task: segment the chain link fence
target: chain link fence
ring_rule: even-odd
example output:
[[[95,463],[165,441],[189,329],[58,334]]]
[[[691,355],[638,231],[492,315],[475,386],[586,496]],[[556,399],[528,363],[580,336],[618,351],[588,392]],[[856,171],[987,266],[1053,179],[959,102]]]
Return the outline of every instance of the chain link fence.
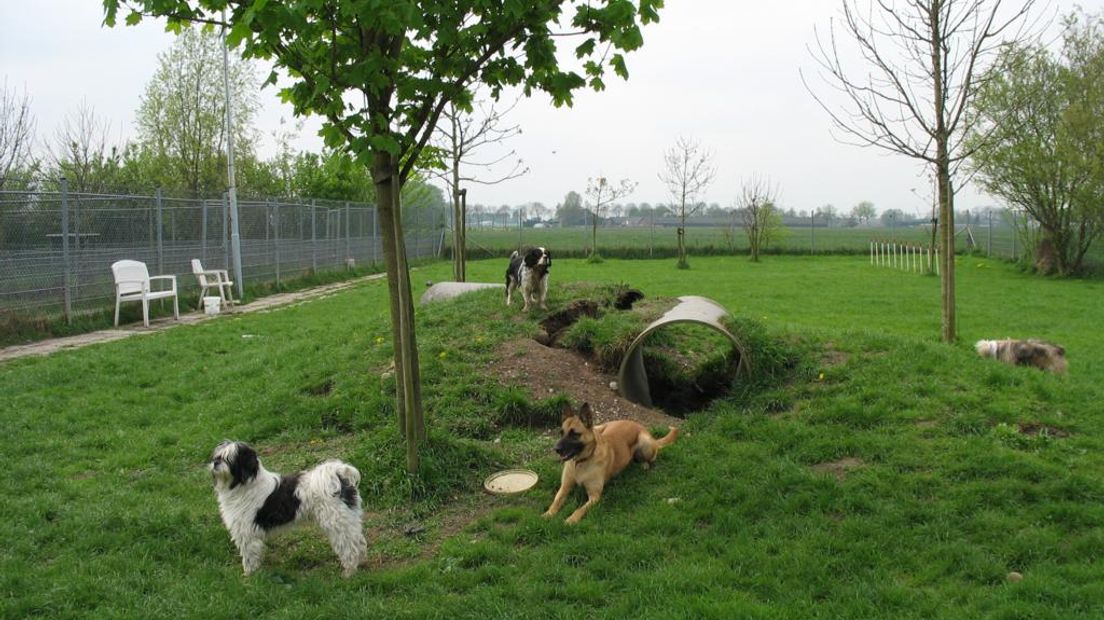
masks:
[[[233,273],[230,243],[229,205],[226,196],[213,199],[182,199],[155,194],[148,196],[71,193],[72,192],[0,191],[0,315],[27,317],[66,316],[113,307],[114,289],[110,266],[115,260],[130,259],[146,262],[151,274],[175,274],[181,294],[198,293],[198,285],[192,273],[191,259],[200,259],[206,269],[226,269]],[[368,204],[320,200],[239,200],[238,206],[243,278],[246,285],[278,284],[307,274],[369,266],[383,262],[383,249],[376,209]],[[404,216],[405,241],[409,259],[437,256],[441,252],[445,222],[428,212],[414,210]]]
[[[864,254],[875,241],[916,245],[930,245],[932,225],[929,220],[913,217],[900,221],[892,218],[849,227],[843,218],[814,215],[802,217],[785,216],[764,250],[768,253],[795,254]],[[519,247],[544,246],[564,256],[587,255],[593,243],[591,226],[550,227],[523,221],[515,215],[474,221],[468,223],[469,256],[473,258],[503,257]],[[600,252],[609,257],[640,258],[673,256],[676,251],[678,218],[645,216],[636,218],[619,218],[601,224],[597,231]],[[1034,226],[1022,213],[993,209],[984,213],[959,217],[956,221],[956,250],[1015,260],[1024,256],[1024,228]],[[695,217],[687,220],[684,241],[691,255],[717,255],[746,254],[749,246],[746,233],[735,215],[724,217]]]

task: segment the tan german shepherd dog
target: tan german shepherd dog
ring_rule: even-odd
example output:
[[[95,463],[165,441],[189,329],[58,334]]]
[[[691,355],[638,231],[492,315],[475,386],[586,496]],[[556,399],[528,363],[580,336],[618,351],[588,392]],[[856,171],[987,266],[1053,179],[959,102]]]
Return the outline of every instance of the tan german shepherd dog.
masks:
[[[566,523],[574,524],[580,521],[591,507],[599,501],[605,484],[624,469],[634,460],[642,463],[646,469],[653,463],[660,449],[674,442],[678,434],[678,428],[669,427],[669,431],[661,440],[656,440],[642,424],[627,420],[620,420],[594,426],[592,412],[588,403],[584,403],[577,413],[568,403],[562,413],[561,437],[554,449],[564,463],[560,487],[553,502],[542,516],[551,517],[558,512],[577,483],[586,489],[588,500],[566,519]]]

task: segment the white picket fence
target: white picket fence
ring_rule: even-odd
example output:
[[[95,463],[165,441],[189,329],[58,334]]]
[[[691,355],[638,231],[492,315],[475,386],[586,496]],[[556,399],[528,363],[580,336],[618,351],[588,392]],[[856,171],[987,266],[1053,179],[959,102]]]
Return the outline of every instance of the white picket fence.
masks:
[[[929,271],[928,265],[934,265],[935,274],[939,274],[939,252],[937,247],[887,240],[871,240],[870,245],[870,265],[875,266],[888,267],[909,272],[924,273]]]

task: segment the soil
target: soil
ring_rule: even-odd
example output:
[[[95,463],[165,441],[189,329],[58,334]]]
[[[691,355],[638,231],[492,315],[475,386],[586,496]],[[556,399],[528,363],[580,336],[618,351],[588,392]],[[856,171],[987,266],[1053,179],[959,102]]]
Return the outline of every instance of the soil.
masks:
[[[594,318],[598,316],[598,303],[591,300],[576,300],[564,309],[551,315],[540,322],[543,332],[536,337],[537,341],[546,346],[554,346],[566,330],[583,316]]]
[[[817,473],[833,475],[836,479],[840,481],[844,480],[850,471],[862,467],[865,463],[860,459],[851,457],[847,457],[836,461],[822,463],[812,466],[812,470]]]
[[[526,388],[534,399],[545,399],[561,393],[567,395],[578,405],[584,402],[590,403],[598,423],[620,419],[636,420],[647,427],[660,426],[679,426],[682,420],[659,411],[638,405],[619,396],[610,386],[617,377],[602,372],[584,356],[571,350],[548,347],[528,338],[502,344],[488,369],[502,384]]]
[[[1045,434],[1051,437],[1062,438],[1069,437],[1071,433],[1057,427],[1036,422],[1018,423],[1018,429],[1021,434],[1029,436],[1036,436],[1041,434]]]

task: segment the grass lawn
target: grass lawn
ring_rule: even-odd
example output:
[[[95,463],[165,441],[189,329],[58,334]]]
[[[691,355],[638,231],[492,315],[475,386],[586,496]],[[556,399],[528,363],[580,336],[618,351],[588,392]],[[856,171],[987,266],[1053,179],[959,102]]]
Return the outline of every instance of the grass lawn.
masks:
[[[576,527],[539,517],[557,487],[558,466],[550,450],[555,400],[531,402],[521,390],[499,386],[485,369],[501,342],[534,334],[541,312],[522,318],[494,290],[418,309],[418,335],[431,436],[419,477],[405,476],[386,368],[391,354],[385,282],[374,282],[319,300],[260,314],[239,316],[0,366],[4,503],[0,504],[0,617],[272,617],[551,618],[606,617],[1098,618],[1104,616],[1104,417],[1099,403],[1104,399],[1104,283],[1028,277],[999,262],[960,257],[958,273],[960,345],[939,345],[938,279],[868,266],[864,257],[770,257],[755,265],[741,258],[692,257],[690,271],[675,270],[674,261],[555,261],[550,302],[553,310],[565,303],[561,284],[570,281],[625,282],[651,295],[702,294],[763,325],[770,336],[804,361],[787,378],[689,416],[679,439],[649,472],[633,467],[609,487],[601,503]],[[347,581],[319,531],[305,530],[275,539],[260,571],[247,580],[221,522],[205,464],[213,445],[227,437],[253,442],[270,470],[289,471],[339,456],[361,469],[371,564]],[[978,359],[969,344],[980,337],[1041,336],[1067,346],[1070,373],[1063,377]],[[481,479],[498,468],[529,466],[542,476],[537,488],[520,498],[493,498],[479,493]],[[505,260],[473,262],[471,280],[500,282]],[[437,264],[415,271],[414,282],[448,280],[449,264]],[[545,420],[536,429],[511,423],[520,418]],[[411,524],[426,530],[407,537]]]

